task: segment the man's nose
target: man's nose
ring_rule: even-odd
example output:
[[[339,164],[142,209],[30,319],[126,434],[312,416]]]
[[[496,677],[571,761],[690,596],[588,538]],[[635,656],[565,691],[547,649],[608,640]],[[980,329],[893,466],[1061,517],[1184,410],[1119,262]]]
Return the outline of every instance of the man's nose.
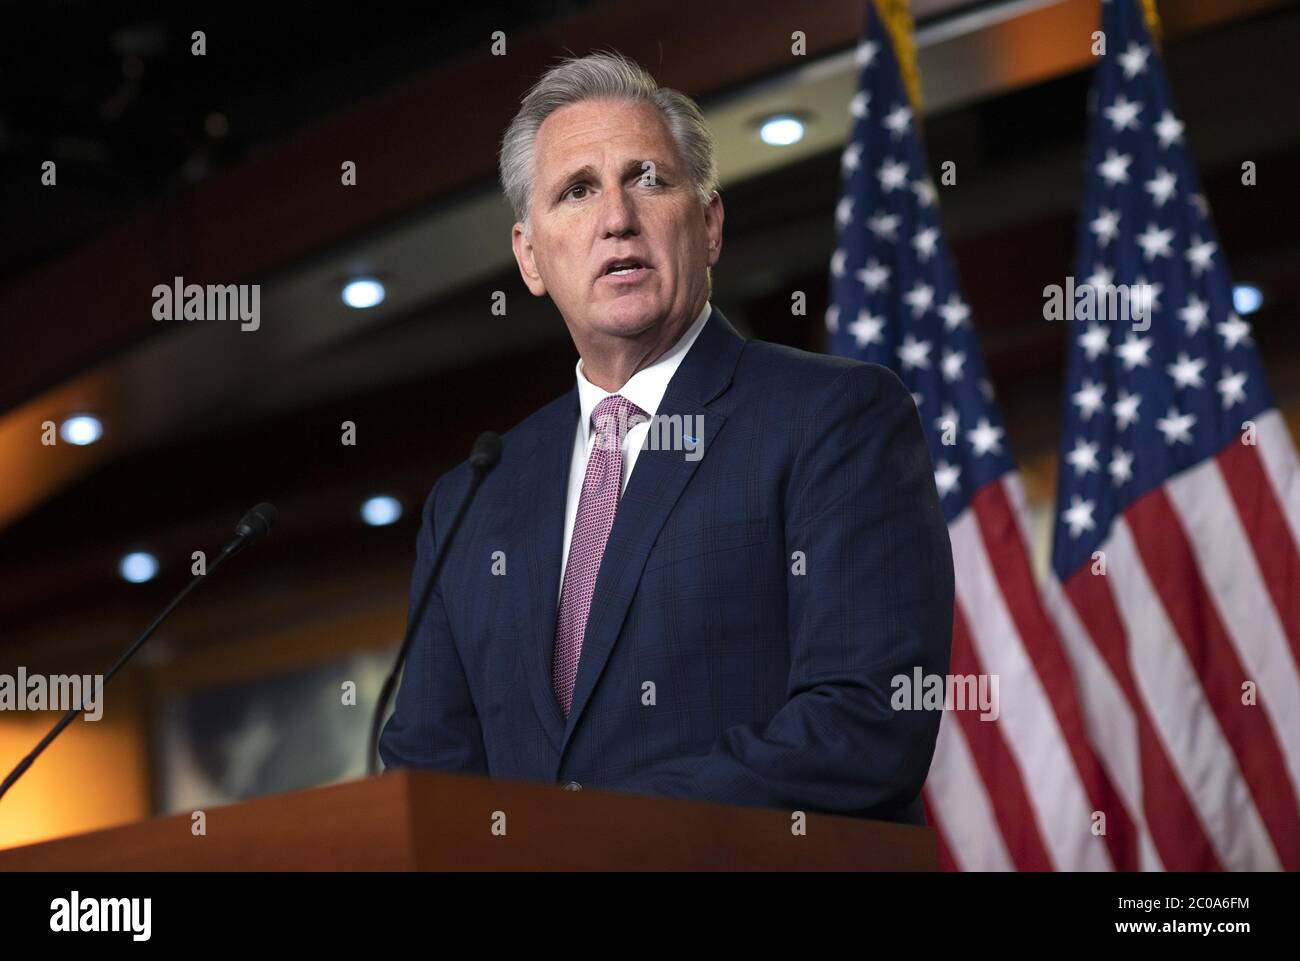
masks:
[[[606,233],[620,236],[637,230],[637,217],[634,200],[625,188],[621,187],[605,193],[602,210],[603,226]]]

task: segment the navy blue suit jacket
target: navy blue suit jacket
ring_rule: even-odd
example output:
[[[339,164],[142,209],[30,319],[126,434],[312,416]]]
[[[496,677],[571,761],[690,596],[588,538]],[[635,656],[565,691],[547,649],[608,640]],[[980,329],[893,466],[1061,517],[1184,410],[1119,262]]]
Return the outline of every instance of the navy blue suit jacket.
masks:
[[[702,456],[644,447],[625,488],[599,571],[567,720],[552,690],[552,665],[567,484],[579,408],[576,387],[505,434],[501,460],[484,482],[458,534],[414,638],[396,702],[379,744],[385,766],[412,766],[741,804],[924,822],[918,797],[934,751],[940,713],[891,710],[891,678],[920,666],[926,674],[947,672],[953,611],[953,576],[949,539],[917,410],[902,382],[887,368],[742,339],[716,308],[669,384],[658,414],[703,415]],[[425,504],[412,585],[412,609],[471,476],[467,462],[439,478]]]

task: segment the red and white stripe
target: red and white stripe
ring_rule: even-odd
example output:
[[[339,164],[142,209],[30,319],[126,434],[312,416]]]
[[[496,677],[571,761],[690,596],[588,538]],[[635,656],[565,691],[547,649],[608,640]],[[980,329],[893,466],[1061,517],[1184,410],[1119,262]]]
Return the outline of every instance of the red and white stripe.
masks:
[[[1136,867],[1134,827],[1088,740],[1069,657],[1042,602],[1030,563],[1023,492],[1014,473],[984,487],[949,527],[956,575],[956,603],[950,673],[956,675],[998,675],[998,719],[982,720],[978,710],[945,711],[924,796],[929,818],[939,835],[943,865],[964,870],[1104,870]],[[1105,834],[1093,831],[1096,811],[1107,812]]]
[[[1103,545],[1106,575],[1093,574],[1089,563],[1062,584],[1052,579],[1044,591],[1078,683],[1088,734],[1138,841],[1137,862],[1142,869],[1201,870],[1300,870],[1300,549],[1300,473],[1294,448],[1280,415],[1272,410],[1256,420],[1256,445],[1237,443],[1138,499],[1114,524]]]

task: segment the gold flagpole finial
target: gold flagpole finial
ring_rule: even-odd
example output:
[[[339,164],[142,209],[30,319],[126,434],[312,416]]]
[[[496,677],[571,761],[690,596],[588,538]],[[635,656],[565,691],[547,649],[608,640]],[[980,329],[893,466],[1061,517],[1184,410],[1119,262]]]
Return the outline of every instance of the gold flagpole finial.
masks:
[[[922,101],[913,34],[913,21],[910,13],[908,0],[872,0],[878,15],[888,32],[899,67],[902,81],[908,93],[914,111],[920,113]]]
[[[1144,18],[1154,45],[1158,50],[1161,46],[1161,24],[1156,5],[1156,0],[1140,0]]]

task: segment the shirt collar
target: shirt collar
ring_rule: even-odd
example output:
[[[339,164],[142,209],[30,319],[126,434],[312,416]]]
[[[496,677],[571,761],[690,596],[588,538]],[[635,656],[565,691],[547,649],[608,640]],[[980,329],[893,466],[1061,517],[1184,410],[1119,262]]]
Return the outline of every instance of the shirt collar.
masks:
[[[633,403],[651,417],[655,415],[671,380],[681,362],[697,338],[711,312],[711,305],[707,300],[699,315],[678,341],[654,362],[633,375],[617,393]],[[583,372],[582,362],[579,358],[575,370],[580,406],[580,427],[584,443],[590,440],[592,415],[596,406],[611,393],[589,382]]]

